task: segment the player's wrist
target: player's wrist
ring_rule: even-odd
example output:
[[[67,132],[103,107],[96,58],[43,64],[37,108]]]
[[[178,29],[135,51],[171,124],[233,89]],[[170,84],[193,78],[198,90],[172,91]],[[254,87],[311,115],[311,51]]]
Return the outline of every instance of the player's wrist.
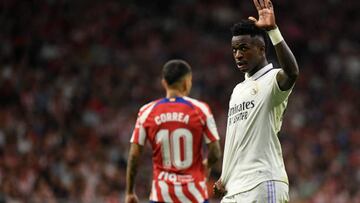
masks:
[[[284,40],[278,27],[276,25],[275,28],[266,31],[271,41],[274,46],[278,44]]]

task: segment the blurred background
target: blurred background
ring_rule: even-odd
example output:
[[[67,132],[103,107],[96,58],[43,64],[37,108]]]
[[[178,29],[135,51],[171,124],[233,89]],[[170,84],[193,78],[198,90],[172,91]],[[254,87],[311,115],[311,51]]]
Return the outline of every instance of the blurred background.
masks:
[[[250,15],[258,16],[251,1],[231,0],[164,0],[124,0],[0,0],[0,202],[123,202],[124,196],[126,164],[130,138],[140,106],[165,95],[160,83],[161,66],[169,59],[180,58],[189,61],[193,68],[193,88],[191,96],[208,102],[213,111],[223,143],[225,139],[226,118],[229,98],[233,87],[244,78],[234,64],[230,44],[231,35],[230,28],[233,23]],[[360,53],[359,49],[360,17],[360,1],[322,0],[274,0],[277,23],[298,61],[301,73],[290,99],[280,135],[286,167],[290,182],[291,203],[360,203],[360,90]],[[143,156],[137,178],[137,193],[143,202],[148,202],[151,174],[151,156],[149,148]],[[210,184],[219,177],[221,166],[220,162],[210,177]],[[270,48],[270,61],[276,64],[273,52]],[[211,203],[220,201],[212,198]]]

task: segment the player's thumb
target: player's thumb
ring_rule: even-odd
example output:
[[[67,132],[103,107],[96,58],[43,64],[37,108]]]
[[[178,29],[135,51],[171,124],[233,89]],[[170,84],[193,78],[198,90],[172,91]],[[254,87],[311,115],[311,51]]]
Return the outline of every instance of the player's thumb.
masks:
[[[257,22],[257,19],[252,16],[250,16],[247,18],[255,23]]]

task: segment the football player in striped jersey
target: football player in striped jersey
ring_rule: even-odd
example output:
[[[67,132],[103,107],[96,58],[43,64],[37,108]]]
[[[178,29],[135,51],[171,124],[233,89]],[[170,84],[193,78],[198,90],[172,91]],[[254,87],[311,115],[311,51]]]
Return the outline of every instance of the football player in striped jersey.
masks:
[[[145,105],[140,109],[134,130],[132,136],[127,168],[127,181],[125,202],[128,203],[138,202],[138,198],[135,193],[135,177],[137,173],[139,158],[143,149],[145,142],[149,142],[152,148],[153,174],[152,186],[150,196],[150,202],[208,202],[207,186],[206,182],[210,169],[217,161],[221,155],[218,132],[212,113],[208,105],[204,102],[188,97],[192,84],[192,76],[190,64],[182,60],[171,60],[163,66],[163,76],[162,83],[166,91],[166,97],[151,102]],[[207,143],[207,157],[203,158],[203,142]]]

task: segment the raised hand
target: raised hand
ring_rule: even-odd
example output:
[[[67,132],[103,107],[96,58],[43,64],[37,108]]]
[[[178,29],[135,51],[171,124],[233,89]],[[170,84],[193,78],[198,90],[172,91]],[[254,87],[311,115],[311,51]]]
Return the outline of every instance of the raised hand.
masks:
[[[271,1],[269,0],[253,0],[255,6],[258,12],[259,18],[258,20],[255,18],[251,16],[247,19],[254,21],[255,25],[260,28],[267,30],[271,30],[276,28],[277,26],[275,20],[275,18],[273,6]]]

